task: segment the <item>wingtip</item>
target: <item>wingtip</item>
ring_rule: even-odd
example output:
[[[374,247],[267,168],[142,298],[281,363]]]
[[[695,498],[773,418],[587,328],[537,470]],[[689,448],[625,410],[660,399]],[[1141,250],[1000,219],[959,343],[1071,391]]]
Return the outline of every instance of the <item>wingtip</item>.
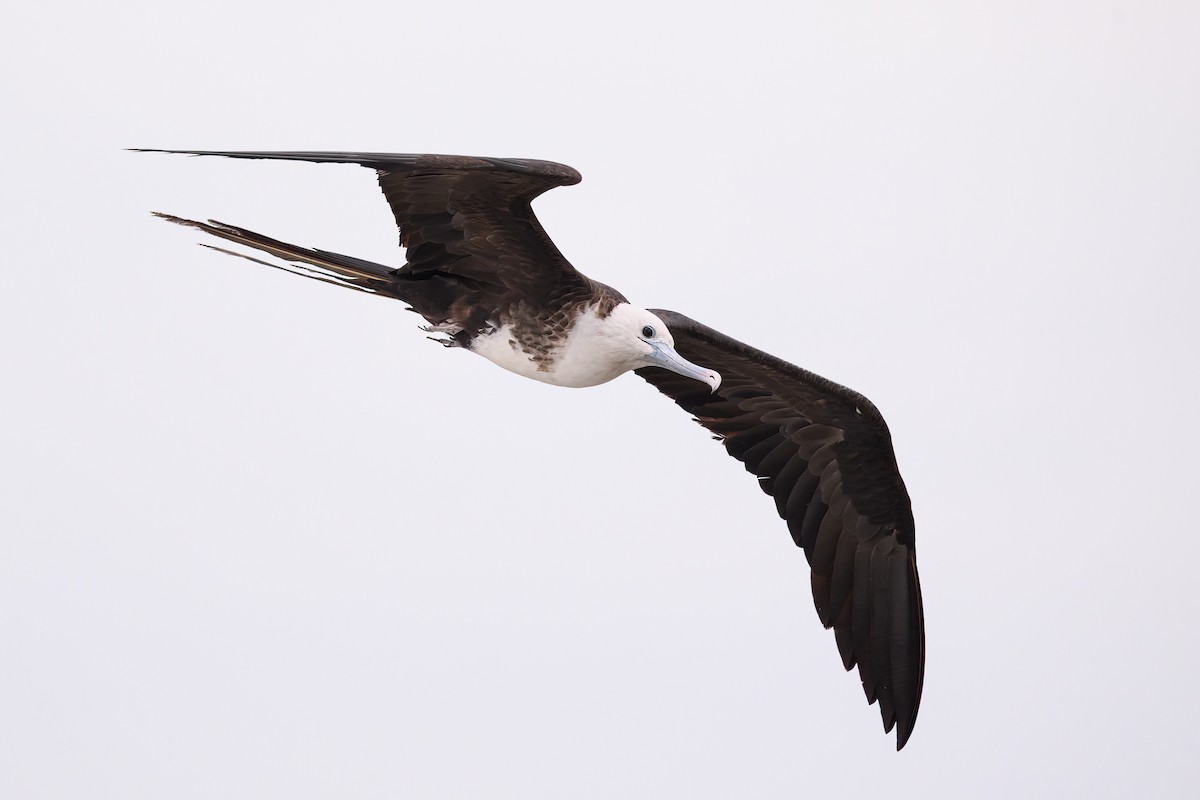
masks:
[[[911,724],[905,727],[897,727],[896,732],[897,737],[896,744],[896,748],[897,752],[901,751],[907,743],[912,733],[914,726]]]
[[[180,225],[192,227],[203,227],[200,223],[163,212],[151,211],[151,215],[156,218],[169,222]]]
[[[170,154],[194,156],[214,155],[221,156],[230,154],[220,151],[198,151],[152,148],[125,148],[125,152],[151,153]]]

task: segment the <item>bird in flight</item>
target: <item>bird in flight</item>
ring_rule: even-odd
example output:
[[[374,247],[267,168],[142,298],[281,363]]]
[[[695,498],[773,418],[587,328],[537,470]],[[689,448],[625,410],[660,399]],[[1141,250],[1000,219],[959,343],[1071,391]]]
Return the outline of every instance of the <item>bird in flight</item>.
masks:
[[[466,349],[520,375],[562,387],[593,387],[631,370],[689,413],[755,476],[810,564],[813,600],[821,623],[832,630],[846,671],[856,666],[869,704],[878,702],[885,731],[896,729],[899,750],[912,734],[922,693],[925,647],[922,603],[914,550],[914,524],[909,496],[898,469],[888,429],[878,409],[861,394],[731,338],[677,312],[634,306],[619,292],[580,273],[562,255],[532,212],[531,201],[551,188],[578,183],[582,176],[569,166],[546,161],[458,156],[339,152],[199,151],[145,150],[201,156],[356,164],[374,169],[399,229],[407,263],[397,268],[328,251],[297,246],[232,225],[156,214],[162,218],[277,257],[278,264],[217,246],[220,251],[353,290],[398,299],[426,320],[427,328],[443,345]]]

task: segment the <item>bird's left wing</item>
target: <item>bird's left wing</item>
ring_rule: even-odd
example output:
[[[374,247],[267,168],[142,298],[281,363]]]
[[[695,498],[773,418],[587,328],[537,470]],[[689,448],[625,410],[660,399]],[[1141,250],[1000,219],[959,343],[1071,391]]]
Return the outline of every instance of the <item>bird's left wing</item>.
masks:
[[[846,670],[857,664],[868,702],[879,702],[885,731],[897,725],[897,750],[904,746],[915,723],[922,690],[924,658],[923,612],[914,549],[914,525],[909,496],[898,471],[887,426],[875,406],[858,393],[739,342],[675,312],[653,309],[673,333],[677,351],[686,359],[722,373],[722,383],[715,393],[696,381],[659,368],[643,368],[636,371],[722,440],[729,454],[741,461],[775,503],[797,546],[803,548],[810,565],[814,602],[823,625],[833,628]]]

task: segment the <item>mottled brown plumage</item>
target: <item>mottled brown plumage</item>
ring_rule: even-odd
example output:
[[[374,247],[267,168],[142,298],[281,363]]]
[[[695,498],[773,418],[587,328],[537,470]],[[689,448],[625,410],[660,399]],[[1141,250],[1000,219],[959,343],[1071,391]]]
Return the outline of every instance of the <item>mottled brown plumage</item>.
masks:
[[[832,627],[845,669],[857,665],[869,703],[879,702],[885,730],[897,729],[897,748],[903,747],[912,732],[921,698],[924,658],[923,613],[915,559],[912,508],[893,453],[889,431],[877,409],[863,396],[672,312],[653,311],[674,337],[674,353],[693,364],[658,360],[668,368],[644,367],[635,371],[681,406],[723,441],[727,451],[757,477],[809,561],[814,602],[823,625]],[[453,344],[469,347],[505,331],[500,350],[520,349],[537,367],[522,373],[540,379],[539,371],[553,369],[567,337],[582,318],[622,317],[630,308],[619,293],[580,274],[564,259],[533,214],[530,201],[552,187],[577,183],[581,176],[570,167],[543,161],[446,156],[364,153],[187,151],[191,154],[357,164],[374,168],[399,228],[408,263],[397,269],[336,253],[299,247],[232,226],[159,216],[268,253],[298,266],[282,267],[309,277],[405,301]]]

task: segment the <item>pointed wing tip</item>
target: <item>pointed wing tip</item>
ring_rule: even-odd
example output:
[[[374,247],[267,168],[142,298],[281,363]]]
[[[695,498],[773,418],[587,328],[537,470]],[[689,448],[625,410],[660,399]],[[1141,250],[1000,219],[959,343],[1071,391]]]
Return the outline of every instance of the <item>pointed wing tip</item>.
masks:
[[[200,223],[163,212],[155,211],[150,211],[151,215],[156,218],[179,225],[194,227],[199,227]]]
[[[152,153],[195,155],[202,155],[206,153],[200,151],[175,150],[155,148],[138,148],[125,148],[125,152]]]
[[[235,227],[210,219],[206,222],[202,222],[180,217],[164,212],[153,211],[149,213],[154,217],[175,224],[187,227],[191,227],[214,233],[214,228],[229,231],[236,231]]]
[[[898,725],[896,728],[896,748],[897,752],[903,749],[909,740],[915,726],[915,713],[913,717],[906,725],[902,726]]]

